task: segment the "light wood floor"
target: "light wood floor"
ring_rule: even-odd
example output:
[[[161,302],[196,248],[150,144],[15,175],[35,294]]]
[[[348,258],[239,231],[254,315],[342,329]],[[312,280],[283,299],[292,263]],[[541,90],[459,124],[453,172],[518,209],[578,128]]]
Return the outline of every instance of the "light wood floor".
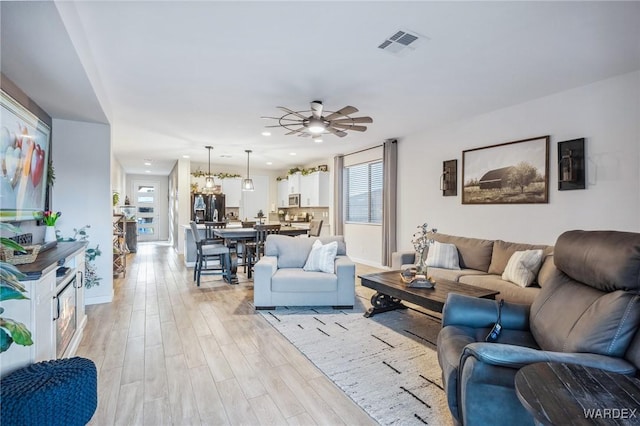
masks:
[[[138,253],[129,255],[126,278],[114,279],[115,296],[113,303],[87,306],[88,323],[77,355],[92,359],[98,368],[99,382],[99,405],[90,425],[169,425],[196,425],[200,424],[231,425],[297,425],[330,424],[367,425],[376,423],[261,317],[252,308],[252,282],[241,276],[239,285],[231,286],[222,282],[219,276],[204,276],[201,287],[197,288],[192,280],[192,269],[185,268],[180,257],[168,245],[146,244],[138,245]],[[357,274],[376,271],[359,264]]]

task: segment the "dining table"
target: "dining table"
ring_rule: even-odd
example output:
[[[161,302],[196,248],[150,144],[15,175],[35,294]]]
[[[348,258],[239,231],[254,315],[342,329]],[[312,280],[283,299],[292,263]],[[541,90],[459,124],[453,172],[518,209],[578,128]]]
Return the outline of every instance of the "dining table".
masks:
[[[215,237],[223,239],[228,247],[237,247],[238,243],[255,240],[257,232],[255,228],[221,228],[213,230]],[[228,280],[229,284],[238,284],[237,270],[238,268],[238,258],[236,250],[231,250],[231,270],[230,279]],[[307,235],[309,231],[308,229],[284,226],[280,228],[279,234],[293,237],[301,235]],[[247,269],[250,271],[253,265],[251,263],[251,259],[248,259]],[[250,278],[250,273],[248,275]]]

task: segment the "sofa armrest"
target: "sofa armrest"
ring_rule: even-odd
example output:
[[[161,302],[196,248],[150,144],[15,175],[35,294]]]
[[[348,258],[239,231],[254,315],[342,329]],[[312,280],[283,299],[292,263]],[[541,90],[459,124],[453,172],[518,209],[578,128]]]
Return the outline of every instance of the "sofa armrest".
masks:
[[[411,264],[415,263],[415,251],[399,251],[392,253],[391,264],[391,268],[394,270],[401,270],[402,265]]]
[[[272,276],[277,272],[278,258],[274,256],[263,256],[254,266],[254,304],[256,307],[267,306],[272,306],[271,301],[271,282]]]
[[[494,300],[477,298],[455,293],[449,293],[442,314],[442,326],[453,325],[466,326],[476,328],[491,328],[496,321],[498,314],[498,302]],[[525,305],[505,302],[502,308],[501,315],[501,324],[504,329],[513,330],[529,330],[529,305]]]
[[[576,364],[596,368],[627,375],[634,374],[636,370],[635,366],[624,359],[597,354],[587,353],[570,353],[546,351],[513,345],[496,343],[477,342],[466,345],[461,358],[461,365],[467,357],[471,356],[486,364],[517,369],[536,362],[552,362]]]
[[[335,272],[337,276],[338,296],[337,294],[338,305],[345,306],[350,306],[354,305],[355,297],[355,264],[347,255],[341,255],[336,257],[335,262]]]

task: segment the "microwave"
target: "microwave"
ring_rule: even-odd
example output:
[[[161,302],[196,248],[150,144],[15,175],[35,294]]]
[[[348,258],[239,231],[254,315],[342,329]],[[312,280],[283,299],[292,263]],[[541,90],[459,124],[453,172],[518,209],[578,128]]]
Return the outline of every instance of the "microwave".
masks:
[[[301,198],[300,194],[290,194],[288,197],[288,206],[291,207],[300,207],[300,198]]]

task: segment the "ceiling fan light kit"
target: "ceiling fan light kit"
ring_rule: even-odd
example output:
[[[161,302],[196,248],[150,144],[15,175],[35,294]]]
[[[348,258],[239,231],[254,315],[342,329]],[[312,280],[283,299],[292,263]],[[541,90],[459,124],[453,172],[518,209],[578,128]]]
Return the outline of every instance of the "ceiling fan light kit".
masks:
[[[295,111],[285,107],[277,107],[286,113],[281,117],[260,117],[266,119],[273,119],[278,120],[278,125],[269,125],[265,127],[282,127],[289,131],[284,135],[295,135],[305,137],[311,136],[315,142],[322,142],[321,135],[332,134],[341,137],[346,136],[348,130],[363,132],[367,130],[367,127],[361,124],[373,123],[372,117],[351,117],[351,115],[357,113],[358,109],[352,106],[346,106],[337,111],[324,111],[322,101],[315,100],[310,103],[310,110],[302,111]],[[323,116],[323,111],[329,115]],[[311,113],[310,117],[304,114]]]

